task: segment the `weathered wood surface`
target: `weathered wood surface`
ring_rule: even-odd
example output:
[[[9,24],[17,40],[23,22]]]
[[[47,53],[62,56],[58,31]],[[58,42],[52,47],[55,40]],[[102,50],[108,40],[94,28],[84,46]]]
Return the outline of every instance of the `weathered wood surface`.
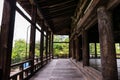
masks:
[[[85,80],[82,75],[82,74],[78,69],[77,67],[76,69],[76,65],[75,67],[69,59],[55,59],[48,64],[48,65],[43,68],[30,79],[31,80]]]
[[[99,7],[97,11],[98,15],[98,24],[99,34],[100,44],[101,52],[101,56],[102,70],[103,80],[111,80],[115,79],[113,80],[118,80],[117,66],[116,62],[116,58],[115,49],[113,35],[112,26],[112,22],[110,14],[106,9],[105,7],[100,7],[100,9]]]
[[[35,26],[31,24],[30,38],[30,53],[29,53],[31,61],[31,74],[33,74],[34,70],[33,72],[34,68],[34,63],[35,49],[35,40],[36,30]],[[35,25],[36,23],[36,18],[37,10],[35,5],[33,5],[32,8],[32,21]]]
[[[83,28],[82,39],[82,47],[83,59],[83,66],[89,66],[89,46],[88,39],[88,35],[87,30],[86,32]]]
[[[3,16],[2,21],[1,32],[0,36],[1,34],[0,38],[1,36],[0,40],[1,38],[0,42],[1,40],[0,49],[0,68],[2,73],[0,79],[1,80],[9,80],[10,72],[11,57],[12,51],[13,37],[14,29],[15,15],[16,4],[16,0],[4,0]]]

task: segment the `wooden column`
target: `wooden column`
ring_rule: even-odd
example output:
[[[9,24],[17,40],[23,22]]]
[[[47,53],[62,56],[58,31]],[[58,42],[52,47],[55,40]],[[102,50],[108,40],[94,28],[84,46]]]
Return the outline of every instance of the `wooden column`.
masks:
[[[99,37],[100,41],[101,55],[102,71],[103,79],[101,80],[111,80],[115,79],[113,80],[118,80],[117,66],[116,57],[115,48],[113,36],[112,26],[112,22],[110,14],[108,12],[105,7],[100,7],[100,9],[99,7],[97,11],[98,17],[98,21]]]
[[[31,24],[30,38],[30,50],[29,48],[30,52],[29,54],[31,61],[30,65],[31,63],[31,74],[35,73],[34,72],[34,63],[35,49],[35,38],[36,28],[35,27],[36,23],[36,19],[37,9],[35,5],[32,5],[32,21],[34,24],[35,25]]]
[[[42,29],[41,31],[43,32],[41,32],[40,45],[40,56],[41,66],[43,66],[43,57],[44,45],[44,34],[43,36],[44,33]]]
[[[44,46],[44,33],[43,29],[41,29],[41,33],[40,44],[40,56],[41,66],[43,66],[43,58]],[[42,18],[41,23],[42,27],[44,27],[44,20]]]
[[[74,60],[74,45],[73,38],[71,43],[72,47],[72,57]]]
[[[0,68],[2,73],[1,74],[0,80],[9,80],[10,74],[11,57],[12,51],[13,37],[14,29],[15,15],[16,1],[17,0],[4,0],[3,14],[2,21],[1,30],[1,34],[0,38],[1,36],[0,40],[1,38],[0,42],[1,40],[0,49]]]
[[[79,40],[77,36],[76,40],[75,44],[76,42],[76,61],[79,61],[80,56],[80,52],[79,41]]]
[[[52,54],[51,52],[52,56],[52,59],[54,59],[54,55],[53,48],[53,37],[54,39],[53,34],[52,32],[52,46],[51,44],[52,50]]]
[[[69,58],[73,57],[72,56],[72,41],[70,39],[69,44]]]
[[[94,42],[95,46],[95,58],[97,58],[97,44],[95,43]]]
[[[52,45],[51,47],[52,43],[51,36],[52,36],[50,31],[49,36],[49,59],[51,56],[51,51],[52,47],[51,49]]]
[[[46,34],[46,45],[45,43],[46,47],[46,60],[47,58],[46,62],[48,62],[48,29],[47,27]]]
[[[82,47],[82,37],[80,35],[79,39],[79,43],[80,55],[80,60],[79,58],[80,62],[83,58]]]
[[[89,46],[88,39],[88,35],[86,30],[83,30],[82,37],[82,43],[83,55],[83,66],[89,66]]]
[[[76,51],[75,40],[73,40],[73,59],[76,59]]]

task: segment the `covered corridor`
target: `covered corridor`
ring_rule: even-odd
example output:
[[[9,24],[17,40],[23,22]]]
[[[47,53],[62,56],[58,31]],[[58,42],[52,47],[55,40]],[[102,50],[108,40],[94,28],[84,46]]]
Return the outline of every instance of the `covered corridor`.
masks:
[[[119,62],[120,54],[120,0],[4,0],[3,7],[3,11],[2,20],[0,28],[0,80],[114,80],[119,80],[120,78]],[[29,37],[27,36],[26,41],[21,41],[18,43],[23,43],[26,47],[20,45],[14,46],[14,41],[15,27],[16,29],[15,22],[16,12],[20,14],[29,24],[26,33],[29,33]],[[68,51],[67,59],[55,59],[55,53],[54,44],[58,43],[60,44],[65,43],[67,46],[67,53]],[[54,35],[67,35],[69,40],[61,42],[57,41],[54,41]],[[20,31],[20,34],[24,32],[26,31]],[[17,47],[19,52],[15,51]],[[36,38],[40,38],[39,39],[38,43]],[[22,53],[21,48],[24,48]],[[18,58],[20,61],[16,62]],[[17,59],[13,58],[17,56]],[[26,13],[29,15],[27,17]],[[14,50],[14,55],[12,54]],[[21,55],[23,59],[21,59]]]
[[[81,75],[83,75],[80,71],[70,60],[71,59],[55,59],[53,60],[48,64],[44,67],[31,78],[30,80],[85,80],[83,76]]]

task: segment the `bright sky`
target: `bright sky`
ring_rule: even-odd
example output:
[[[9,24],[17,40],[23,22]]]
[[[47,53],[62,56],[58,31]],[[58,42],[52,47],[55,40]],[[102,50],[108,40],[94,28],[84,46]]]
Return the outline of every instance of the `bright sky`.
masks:
[[[14,40],[22,39],[26,40],[27,38],[27,33],[28,35],[28,40],[29,42],[30,34],[30,26],[29,28],[30,24],[27,20],[25,20],[16,10],[15,24],[14,36]],[[0,5],[0,26],[1,24],[2,14],[3,4],[3,0],[1,0]],[[36,41],[40,40],[40,32],[36,30],[36,35],[37,33],[36,37]],[[19,4],[16,5],[29,17],[30,20],[30,16],[21,8]],[[27,32],[28,29],[28,34]]]

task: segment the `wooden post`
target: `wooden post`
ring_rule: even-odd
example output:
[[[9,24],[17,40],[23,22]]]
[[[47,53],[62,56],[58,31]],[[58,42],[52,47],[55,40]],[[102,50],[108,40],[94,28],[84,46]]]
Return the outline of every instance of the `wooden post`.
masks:
[[[31,28],[30,37],[30,52],[29,54],[31,61],[30,65],[31,63],[31,74],[35,73],[34,72],[34,63],[35,49],[35,36],[36,30],[35,26],[31,24]],[[32,5],[32,21],[35,25],[36,23],[36,19],[37,9],[35,5]]]
[[[52,32],[52,46],[51,44],[52,48],[52,54],[51,52],[52,56],[52,59],[54,59],[54,55],[53,48],[53,37],[54,39],[53,34]]]
[[[73,39],[71,43],[72,47],[72,57],[74,60],[74,44]]]
[[[41,66],[43,66],[43,53],[44,49],[43,51],[44,47],[44,39],[43,30],[40,31],[43,31],[41,32],[41,36],[40,40],[41,38],[40,43],[40,56]]]
[[[76,51],[75,40],[73,40],[73,59],[76,59]]]
[[[88,35],[86,30],[83,30],[82,37],[82,43],[83,55],[83,66],[89,66],[89,46],[88,39]]]
[[[52,48],[51,44],[52,44],[51,40],[51,36],[52,36],[50,31],[49,36],[49,57],[51,60],[51,48],[52,50],[51,46]]]
[[[70,39],[69,44],[69,58],[73,57],[72,56],[72,41]]]
[[[80,62],[83,58],[82,47],[82,37],[80,35],[79,39],[79,43],[80,55],[80,60],[79,58]]]
[[[46,34],[46,45],[45,43],[46,47],[46,62],[48,62],[48,29],[47,27]]]
[[[0,44],[1,42],[0,47],[0,68],[2,73],[1,74],[0,80],[9,80],[10,74],[11,57],[12,51],[13,37],[14,29],[15,15],[16,4],[16,0],[4,0],[3,16],[2,19],[1,32],[0,36],[1,34],[0,38],[1,36],[0,40],[1,38],[0,42],[1,40]]]
[[[43,66],[43,57],[44,45],[44,32],[41,28],[41,32],[40,45],[40,56],[41,66]],[[42,28],[44,25],[44,20],[41,20]]]
[[[113,36],[112,26],[112,22],[111,17],[105,7],[99,7],[97,11],[98,17],[98,21],[99,37],[100,41],[101,55],[102,71],[103,79],[101,80],[111,80],[115,79],[113,80],[118,80],[117,66],[116,57],[115,48]]]
[[[80,49],[79,44],[79,40],[77,36],[76,40],[75,44],[76,42],[75,46],[76,44],[76,61],[79,61],[80,55],[80,51],[79,47]]]
[[[95,46],[95,58],[97,58],[97,44],[95,43],[94,42]]]

